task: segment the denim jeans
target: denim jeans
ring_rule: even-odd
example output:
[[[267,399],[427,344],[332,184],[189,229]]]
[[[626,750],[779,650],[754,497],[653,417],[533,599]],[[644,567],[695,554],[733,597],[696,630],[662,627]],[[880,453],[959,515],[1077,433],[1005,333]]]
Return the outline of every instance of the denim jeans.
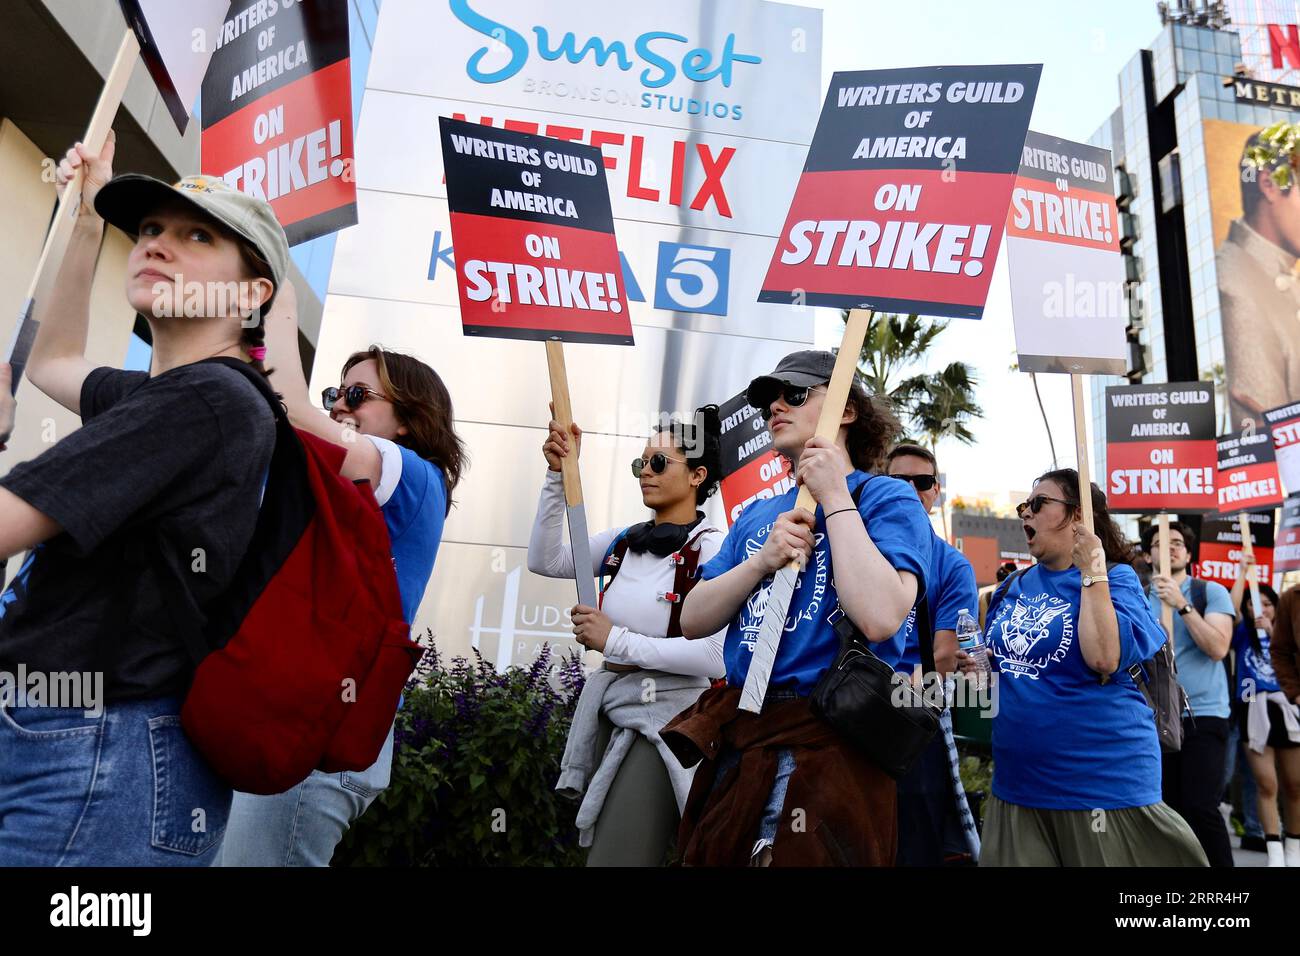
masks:
[[[109,703],[98,717],[87,717],[81,708],[0,707],[0,866],[208,866],[216,856],[230,813],[232,790],[220,780],[190,743],[180,727],[180,698],[162,698]]]
[[[328,866],[336,847],[351,824],[361,816],[390,781],[393,752],[393,732],[391,728],[377,761],[364,771],[331,773],[315,771],[305,780],[284,793],[269,795],[235,794],[225,839],[217,866]]]
[[[1229,732],[1227,755],[1223,790],[1228,788],[1234,775],[1240,775],[1241,816],[1245,836],[1262,839],[1264,835],[1258,816],[1257,795],[1255,780],[1246,756],[1241,734],[1242,717],[1231,720]]]

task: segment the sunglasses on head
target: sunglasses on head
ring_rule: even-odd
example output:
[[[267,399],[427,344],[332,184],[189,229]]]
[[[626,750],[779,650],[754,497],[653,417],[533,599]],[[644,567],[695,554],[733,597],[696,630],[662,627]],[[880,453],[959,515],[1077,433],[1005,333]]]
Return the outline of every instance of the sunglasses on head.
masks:
[[[1016,514],[1023,520],[1027,509],[1032,515],[1037,515],[1048,502],[1056,502],[1071,507],[1077,506],[1077,502],[1043,495],[1037,495],[1016,506]]]
[[[634,476],[640,478],[644,470],[648,467],[656,475],[663,474],[669,461],[678,462],[685,462],[685,459],[670,458],[662,453],[655,453],[648,459],[638,457],[632,461],[631,465]]]
[[[370,398],[382,400],[387,400],[382,394],[359,384],[341,388],[337,387],[330,387],[322,390],[322,405],[327,412],[331,410],[341,397],[345,400],[349,408],[355,409]]]
[[[933,489],[938,479],[932,475],[907,475],[897,474],[888,476],[899,480],[908,482],[914,485],[918,491],[927,491]]]
[[[795,386],[788,383],[781,383],[780,389],[768,399],[760,411],[762,418],[767,422],[772,416],[771,405],[778,397],[783,399],[786,405],[792,408],[801,407],[807,402],[810,392],[824,385],[804,386]]]

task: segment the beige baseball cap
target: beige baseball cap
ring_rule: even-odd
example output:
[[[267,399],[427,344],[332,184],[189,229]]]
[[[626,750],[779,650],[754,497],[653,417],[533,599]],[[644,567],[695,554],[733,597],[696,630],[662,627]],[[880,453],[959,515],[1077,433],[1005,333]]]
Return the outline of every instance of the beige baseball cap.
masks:
[[[276,293],[286,276],[289,254],[285,232],[267,202],[230,187],[221,178],[198,175],[185,177],[171,186],[159,179],[141,174],[128,173],[116,176],[101,188],[94,200],[95,211],[107,222],[133,236],[138,235],[140,221],[153,210],[178,199],[222,225],[250,244],[270,267]]]

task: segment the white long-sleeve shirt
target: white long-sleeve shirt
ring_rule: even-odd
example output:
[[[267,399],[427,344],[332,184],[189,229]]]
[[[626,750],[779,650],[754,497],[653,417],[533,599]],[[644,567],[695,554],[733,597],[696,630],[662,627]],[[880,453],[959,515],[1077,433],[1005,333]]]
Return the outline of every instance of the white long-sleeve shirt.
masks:
[[[638,554],[629,550],[605,593],[601,609],[613,623],[604,652],[606,661],[676,674],[714,678],[724,677],[723,644],[726,628],[706,638],[666,637],[672,605],[661,596],[672,591],[676,567],[670,557],[660,557],[648,551]],[[564,538],[566,512],[561,473],[547,471],[528,548],[528,568],[534,573],[555,578],[575,578],[572,552]],[[593,577],[598,575],[606,553],[621,529],[608,529],[590,537]],[[701,567],[718,552],[725,535],[716,528],[708,527],[702,531],[697,527]]]

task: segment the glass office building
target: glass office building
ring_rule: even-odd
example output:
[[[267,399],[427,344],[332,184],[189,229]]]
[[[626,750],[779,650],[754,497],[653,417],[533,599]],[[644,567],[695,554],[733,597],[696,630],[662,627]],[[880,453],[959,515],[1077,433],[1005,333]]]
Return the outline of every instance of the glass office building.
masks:
[[[1294,82],[1297,74],[1288,52],[1277,49],[1300,21],[1300,2],[1272,2],[1261,14],[1256,3],[1225,4],[1219,12],[1233,16],[1233,23],[1166,22],[1150,48],[1138,51],[1118,76],[1119,106],[1089,141],[1114,152],[1130,298],[1129,369],[1126,377],[1093,377],[1091,385],[1095,474],[1105,474],[1105,387],[1125,383],[1206,380],[1218,381],[1219,431],[1229,430],[1223,382],[1225,355],[1215,252],[1224,230],[1230,189],[1222,173],[1226,148],[1206,140],[1214,134],[1237,144],[1229,165],[1235,163],[1244,134],[1232,141],[1233,123],[1259,128],[1281,120],[1300,121],[1300,94],[1272,84]],[[1217,201],[1220,219],[1217,223],[1211,207]]]

